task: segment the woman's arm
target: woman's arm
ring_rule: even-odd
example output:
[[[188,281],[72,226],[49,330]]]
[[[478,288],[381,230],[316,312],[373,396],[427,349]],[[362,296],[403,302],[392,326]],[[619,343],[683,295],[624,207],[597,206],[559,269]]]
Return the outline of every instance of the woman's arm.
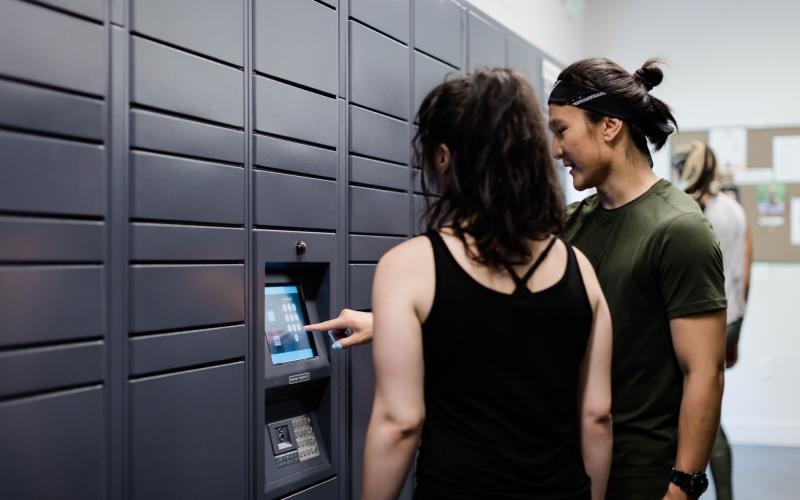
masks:
[[[375,322],[373,353],[375,372],[375,395],[365,448],[365,461],[363,479],[363,499],[368,500],[394,499],[399,495],[418,445],[425,414],[423,384],[424,373],[419,302],[429,295],[432,302],[434,276],[432,250],[426,238],[412,240],[400,245],[385,255],[378,264],[373,285],[372,300]],[[428,252],[429,263],[424,262],[424,251]]]
[[[586,287],[593,309],[593,325],[581,369],[580,406],[582,454],[586,471],[591,479],[593,500],[602,500],[605,495],[612,454],[611,383],[612,327],[609,309],[593,269],[587,258],[575,249]]]

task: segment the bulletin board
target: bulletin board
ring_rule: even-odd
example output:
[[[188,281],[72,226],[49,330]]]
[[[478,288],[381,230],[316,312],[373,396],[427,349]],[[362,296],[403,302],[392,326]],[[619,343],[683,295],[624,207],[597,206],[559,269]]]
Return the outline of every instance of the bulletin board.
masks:
[[[738,185],[739,200],[745,210],[749,227],[752,235],[754,261],[792,262],[800,262],[800,182],[784,182],[778,180]],[[746,131],[747,152],[746,157],[746,169],[754,168],[762,170],[773,167],[773,138],[780,136],[800,136],[800,127],[783,127],[781,128],[753,128]],[[695,140],[709,143],[710,130],[695,130],[693,131],[682,131],[671,138],[670,149],[672,154],[687,143]]]
[[[792,229],[794,225],[795,239],[798,237],[797,233],[800,229],[800,209],[792,210],[792,202],[800,204],[800,183],[782,184],[778,183],[774,186],[782,186],[785,191],[782,202],[784,210],[780,210],[780,203],[774,203],[776,209],[765,208],[765,186],[751,185],[740,186],[740,201],[745,210],[753,242],[753,261],[794,262],[800,262],[800,244],[792,244]],[[759,188],[761,188],[761,195],[759,198]]]

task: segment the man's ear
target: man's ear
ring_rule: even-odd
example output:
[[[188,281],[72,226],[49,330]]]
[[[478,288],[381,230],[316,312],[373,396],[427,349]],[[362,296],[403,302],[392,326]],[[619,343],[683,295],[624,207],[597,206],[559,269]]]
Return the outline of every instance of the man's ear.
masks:
[[[437,171],[441,174],[447,172],[450,167],[451,155],[449,148],[446,144],[442,143],[437,148],[435,155],[435,162]]]
[[[611,143],[618,139],[621,135],[622,129],[624,124],[623,121],[618,118],[605,116],[600,123],[601,131],[601,138],[607,143]]]

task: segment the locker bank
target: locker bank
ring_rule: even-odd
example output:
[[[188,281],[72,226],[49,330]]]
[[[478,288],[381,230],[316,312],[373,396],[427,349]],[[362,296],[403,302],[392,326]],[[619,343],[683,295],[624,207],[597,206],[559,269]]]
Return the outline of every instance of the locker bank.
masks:
[[[385,251],[418,231],[418,215],[424,204],[419,176],[409,163],[414,111],[426,92],[451,73],[486,66],[512,66],[527,74],[542,100],[542,52],[462,0],[0,0],[0,496],[5,499],[344,499],[360,497],[363,443],[372,400],[370,347],[333,352],[326,334],[304,332],[303,325],[336,315],[342,307],[368,311],[374,265]]]

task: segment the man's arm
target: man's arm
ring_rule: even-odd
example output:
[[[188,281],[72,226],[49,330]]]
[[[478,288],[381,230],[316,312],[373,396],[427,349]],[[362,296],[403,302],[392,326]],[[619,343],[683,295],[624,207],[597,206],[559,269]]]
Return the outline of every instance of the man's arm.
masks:
[[[709,460],[712,446],[719,427],[720,411],[724,384],[725,340],[725,309],[715,312],[699,314],[671,319],[670,324],[673,346],[684,375],[683,394],[680,410],[677,454],[674,468],[683,472],[701,472],[705,470]],[[685,499],[690,498],[678,487],[671,483],[665,499]]]

